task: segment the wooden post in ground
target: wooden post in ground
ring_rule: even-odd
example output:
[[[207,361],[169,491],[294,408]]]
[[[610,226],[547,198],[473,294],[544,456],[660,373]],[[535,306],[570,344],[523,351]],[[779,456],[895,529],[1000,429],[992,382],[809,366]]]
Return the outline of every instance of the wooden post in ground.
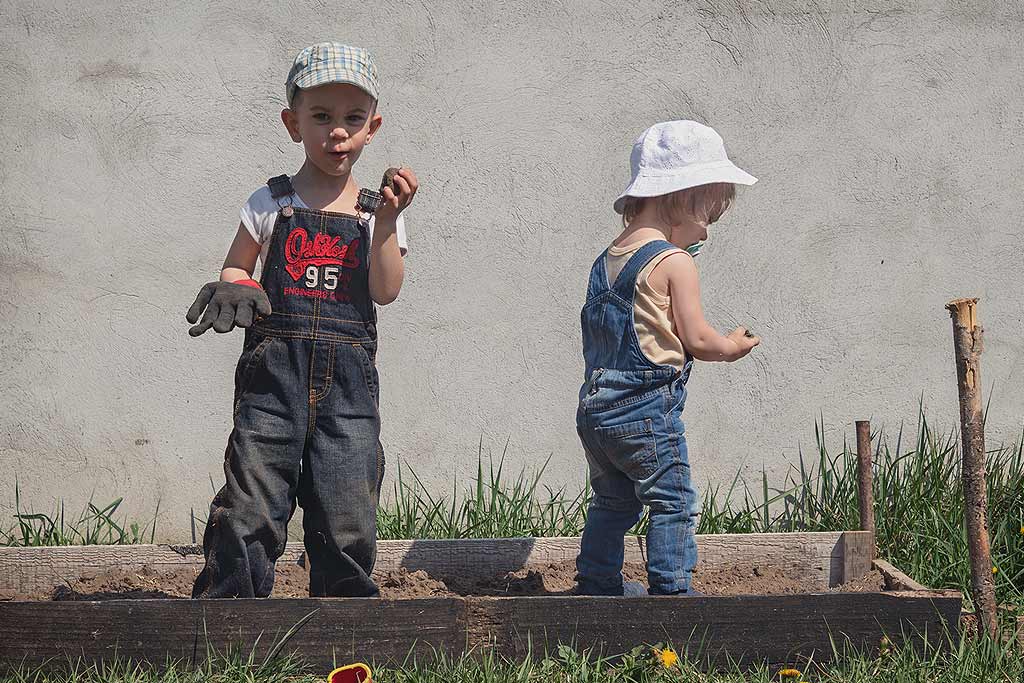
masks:
[[[978,635],[997,636],[996,606],[987,520],[984,426],[980,372],[980,357],[982,350],[982,328],[977,321],[977,299],[957,299],[945,305],[952,317],[954,349],[957,370],[962,437],[962,471],[965,505],[965,523],[970,556],[972,592],[978,623]]]
[[[857,445],[857,465],[860,523],[860,530],[870,532],[872,540],[871,547],[871,560],[875,559],[877,545],[876,540],[876,532],[873,505],[873,482],[872,459],[870,431],[870,421],[859,419],[856,423]]]

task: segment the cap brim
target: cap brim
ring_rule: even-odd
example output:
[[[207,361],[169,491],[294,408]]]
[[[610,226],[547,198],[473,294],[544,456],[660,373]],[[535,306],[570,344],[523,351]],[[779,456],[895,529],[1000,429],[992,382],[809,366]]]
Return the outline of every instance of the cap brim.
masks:
[[[686,189],[712,183],[731,183],[750,186],[756,183],[758,179],[729,162],[683,169],[679,173],[668,175],[646,176],[642,174],[638,175],[614,202],[613,207],[616,213],[622,214],[625,202],[628,197],[646,197],[659,196]]]

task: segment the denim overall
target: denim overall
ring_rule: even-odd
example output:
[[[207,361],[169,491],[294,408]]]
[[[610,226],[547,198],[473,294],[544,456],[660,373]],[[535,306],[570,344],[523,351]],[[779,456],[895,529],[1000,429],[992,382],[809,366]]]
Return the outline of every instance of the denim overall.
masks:
[[[638,274],[658,254],[677,247],[660,239],[642,246],[627,262],[613,284],[608,283],[606,251],[592,267],[582,319],[586,380],[580,392],[576,424],[588,461],[593,492],[577,562],[578,592],[597,595],[622,595],[623,587],[624,534],[640,520],[644,504],[651,509],[647,540],[649,593],[674,594],[688,591],[698,555],[694,535],[697,512],[697,494],[692,485],[683,423],[681,418],[692,361],[688,356],[683,369],[653,364],[641,350],[634,328],[633,302]]]
[[[376,553],[376,513],[384,462],[379,440],[378,375],[375,367],[376,321],[368,285],[369,234],[367,222],[359,217],[292,206],[293,189],[287,175],[267,182],[280,207],[260,279],[274,312],[248,329],[235,375],[234,424],[225,455],[226,484],[213,499],[203,540],[206,563],[193,588],[193,597],[267,597],[274,584],[274,564],[286,548],[287,526],[297,503],[303,508],[304,543],[310,572],[310,596],[373,596],[379,591],[370,577]]]

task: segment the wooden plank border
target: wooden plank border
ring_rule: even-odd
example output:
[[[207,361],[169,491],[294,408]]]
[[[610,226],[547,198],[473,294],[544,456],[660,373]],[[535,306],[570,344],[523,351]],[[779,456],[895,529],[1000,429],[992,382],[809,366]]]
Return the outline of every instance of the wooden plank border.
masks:
[[[700,556],[698,570],[753,565],[782,568],[786,573],[824,589],[863,574],[870,568],[870,558],[863,554],[870,544],[869,532],[818,532],[809,533],[700,535],[697,540]],[[501,572],[575,559],[579,546],[579,538],[536,538],[379,541],[375,574],[379,575],[403,567],[410,570],[423,569],[436,576],[459,574],[468,578],[484,578]],[[46,590],[59,583],[75,581],[87,574],[116,569],[130,569],[146,566],[159,570],[203,564],[202,551],[198,545],[137,545],[133,546],[77,546],[34,548],[0,548],[0,593],[29,593]],[[632,537],[626,540],[626,561],[643,563],[646,557],[645,539]],[[280,562],[303,563],[303,551],[301,543],[289,543]]]
[[[874,532],[866,531],[862,532],[848,532],[843,534],[840,540],[842,547],[841,555],[842,567],[837,584],[849,581],[865,575],[872,569],[872,561],[875,555],[874,538]],[[836,585],[836,583],[830,583],[830,587]]]
[[[833,643],[840,648],[847,644],[877,654],[883,634],[895,643],[909,641],[937,643],[939,636],[949,633],[955,643],[962,598],[955,590],[881,593],[824,593],[777,596],[668,597],[640,598],[513,599],[505,598],[471,602],[475,627],[489,630],[491,645],[504,655],[518,659],[533,651],[549,649],[561,642],[610,654],[620,653],[642,644],[668,642],[696,657],[716,663],[793,662],[812,655],[818,661],[832,659]],[[473,637],[478,641],[485,637],[479,632]]]
[[[927,591],[928,588],[917,582],[912,579],[889,562],[882,560],[874,560],[873,566],[881,572],[886,582],[886,588],[890,590],[911,591]]]
[[[218,651],[236,645],[262,658],[278,636],[308,615],[313,614],[286,647],[325,672],[337,662],[366,661],[396,664],[411,654],[420,659],[492,649],[509,657],[539,656],[561,642],[616,655],[639,645],[667,642],[714,662],[791,662],[800,657],[830,658],[833,642],[875,650],[884,634],[895,642],[927,636],[933,642],[948,629],[955,633],[962,600],[956,591],[905,591],[889,593],[825,593],[777,596],[598,598],[581,597],[439,598],[394,601],[344,598],[255,600],[123,600],[92,602],[0,602],[0,665],[63,663],[70,657],[102,662],[118,657],[162,663],[168,659],[202,660],[210,646]]]
[[[78,657],[90,661],[108,661],[117,657],[162,664],[168,659],[203,661],[210,650],[222,653],[230,647],[240,647],[244,653],[254,652],[260,662],[276,641],[293,626],[312,613],[310,618],[287,644],[285,650],[297,652],[315,666],[329,670],[334,662],[346,663],[366,657],[398,662],[411,653],[418,658],[431,658],[435,652],[460,653],[465,647],[465,601],[447,598],[386,601],[367,599],[318,599],[134,600],[0,603],[0,666],[52,664],[56,666]]]
[[[883,634],[898,643],[903,636],[936,638],[941,632],[956,636],[963,596],[956,591],[929,591],[883,560],[871,561],[869,532],[726,535],[701,536],[698,540],[703,567],[777,566],[827,587],[861,576],[874,566],[897,591],[882,593],[813,593],[805,595],[608,598],[554,596],[438,598],[403,600],[355,599],[191,600],[131,600],[52,602],[0,602],[0,664],[63,662],[69,657],[105,661],[117,656],[160,663],[168,658],[203,659],[208,646],[220,651],[235,644],[262,656],[282,634],[305,617],[310,619],[285,648],[299,653],[317,668],[329,669],[337,662],[360,660],[396,663],[410,655],[420,658],[491,649],[515,659],[566,643],[615,655],[638,645],[669,641],[713,662],[793,661],[796,656],[830,657],[833,642],[847,642],[869,650],[877,647]],[[425,569],[440,576],[453,571],[468,577],[574,559],[579,538],[381,541],[378,571]],[[91,547],[0,549],[0,586],[53,585],[55,577],[74,578],[86,572],[151,565],[159,569],[203,562],[198,546],[97,546]],[[646,555],[643,539],[632,538],[627,545],[627,561],[643,562]],[[301,544],[289,544],[283,561],[302,562]]]

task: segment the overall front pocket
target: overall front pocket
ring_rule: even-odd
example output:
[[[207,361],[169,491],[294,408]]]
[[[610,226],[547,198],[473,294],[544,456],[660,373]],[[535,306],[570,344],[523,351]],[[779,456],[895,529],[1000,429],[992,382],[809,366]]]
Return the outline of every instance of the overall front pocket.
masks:
[[[243,395],[249,388],[256,374],[263,366],[263,358],[267,349],[276,337],[266,336],[247,349],[243,349],[236,368],[235,381],[234,411],[236,415]]]
[[[354,349],[362,370],[367,390],[368,390],[376,403],[379,399],[379,381],[374,356],[363,344],[353,343],[352,346]]]

